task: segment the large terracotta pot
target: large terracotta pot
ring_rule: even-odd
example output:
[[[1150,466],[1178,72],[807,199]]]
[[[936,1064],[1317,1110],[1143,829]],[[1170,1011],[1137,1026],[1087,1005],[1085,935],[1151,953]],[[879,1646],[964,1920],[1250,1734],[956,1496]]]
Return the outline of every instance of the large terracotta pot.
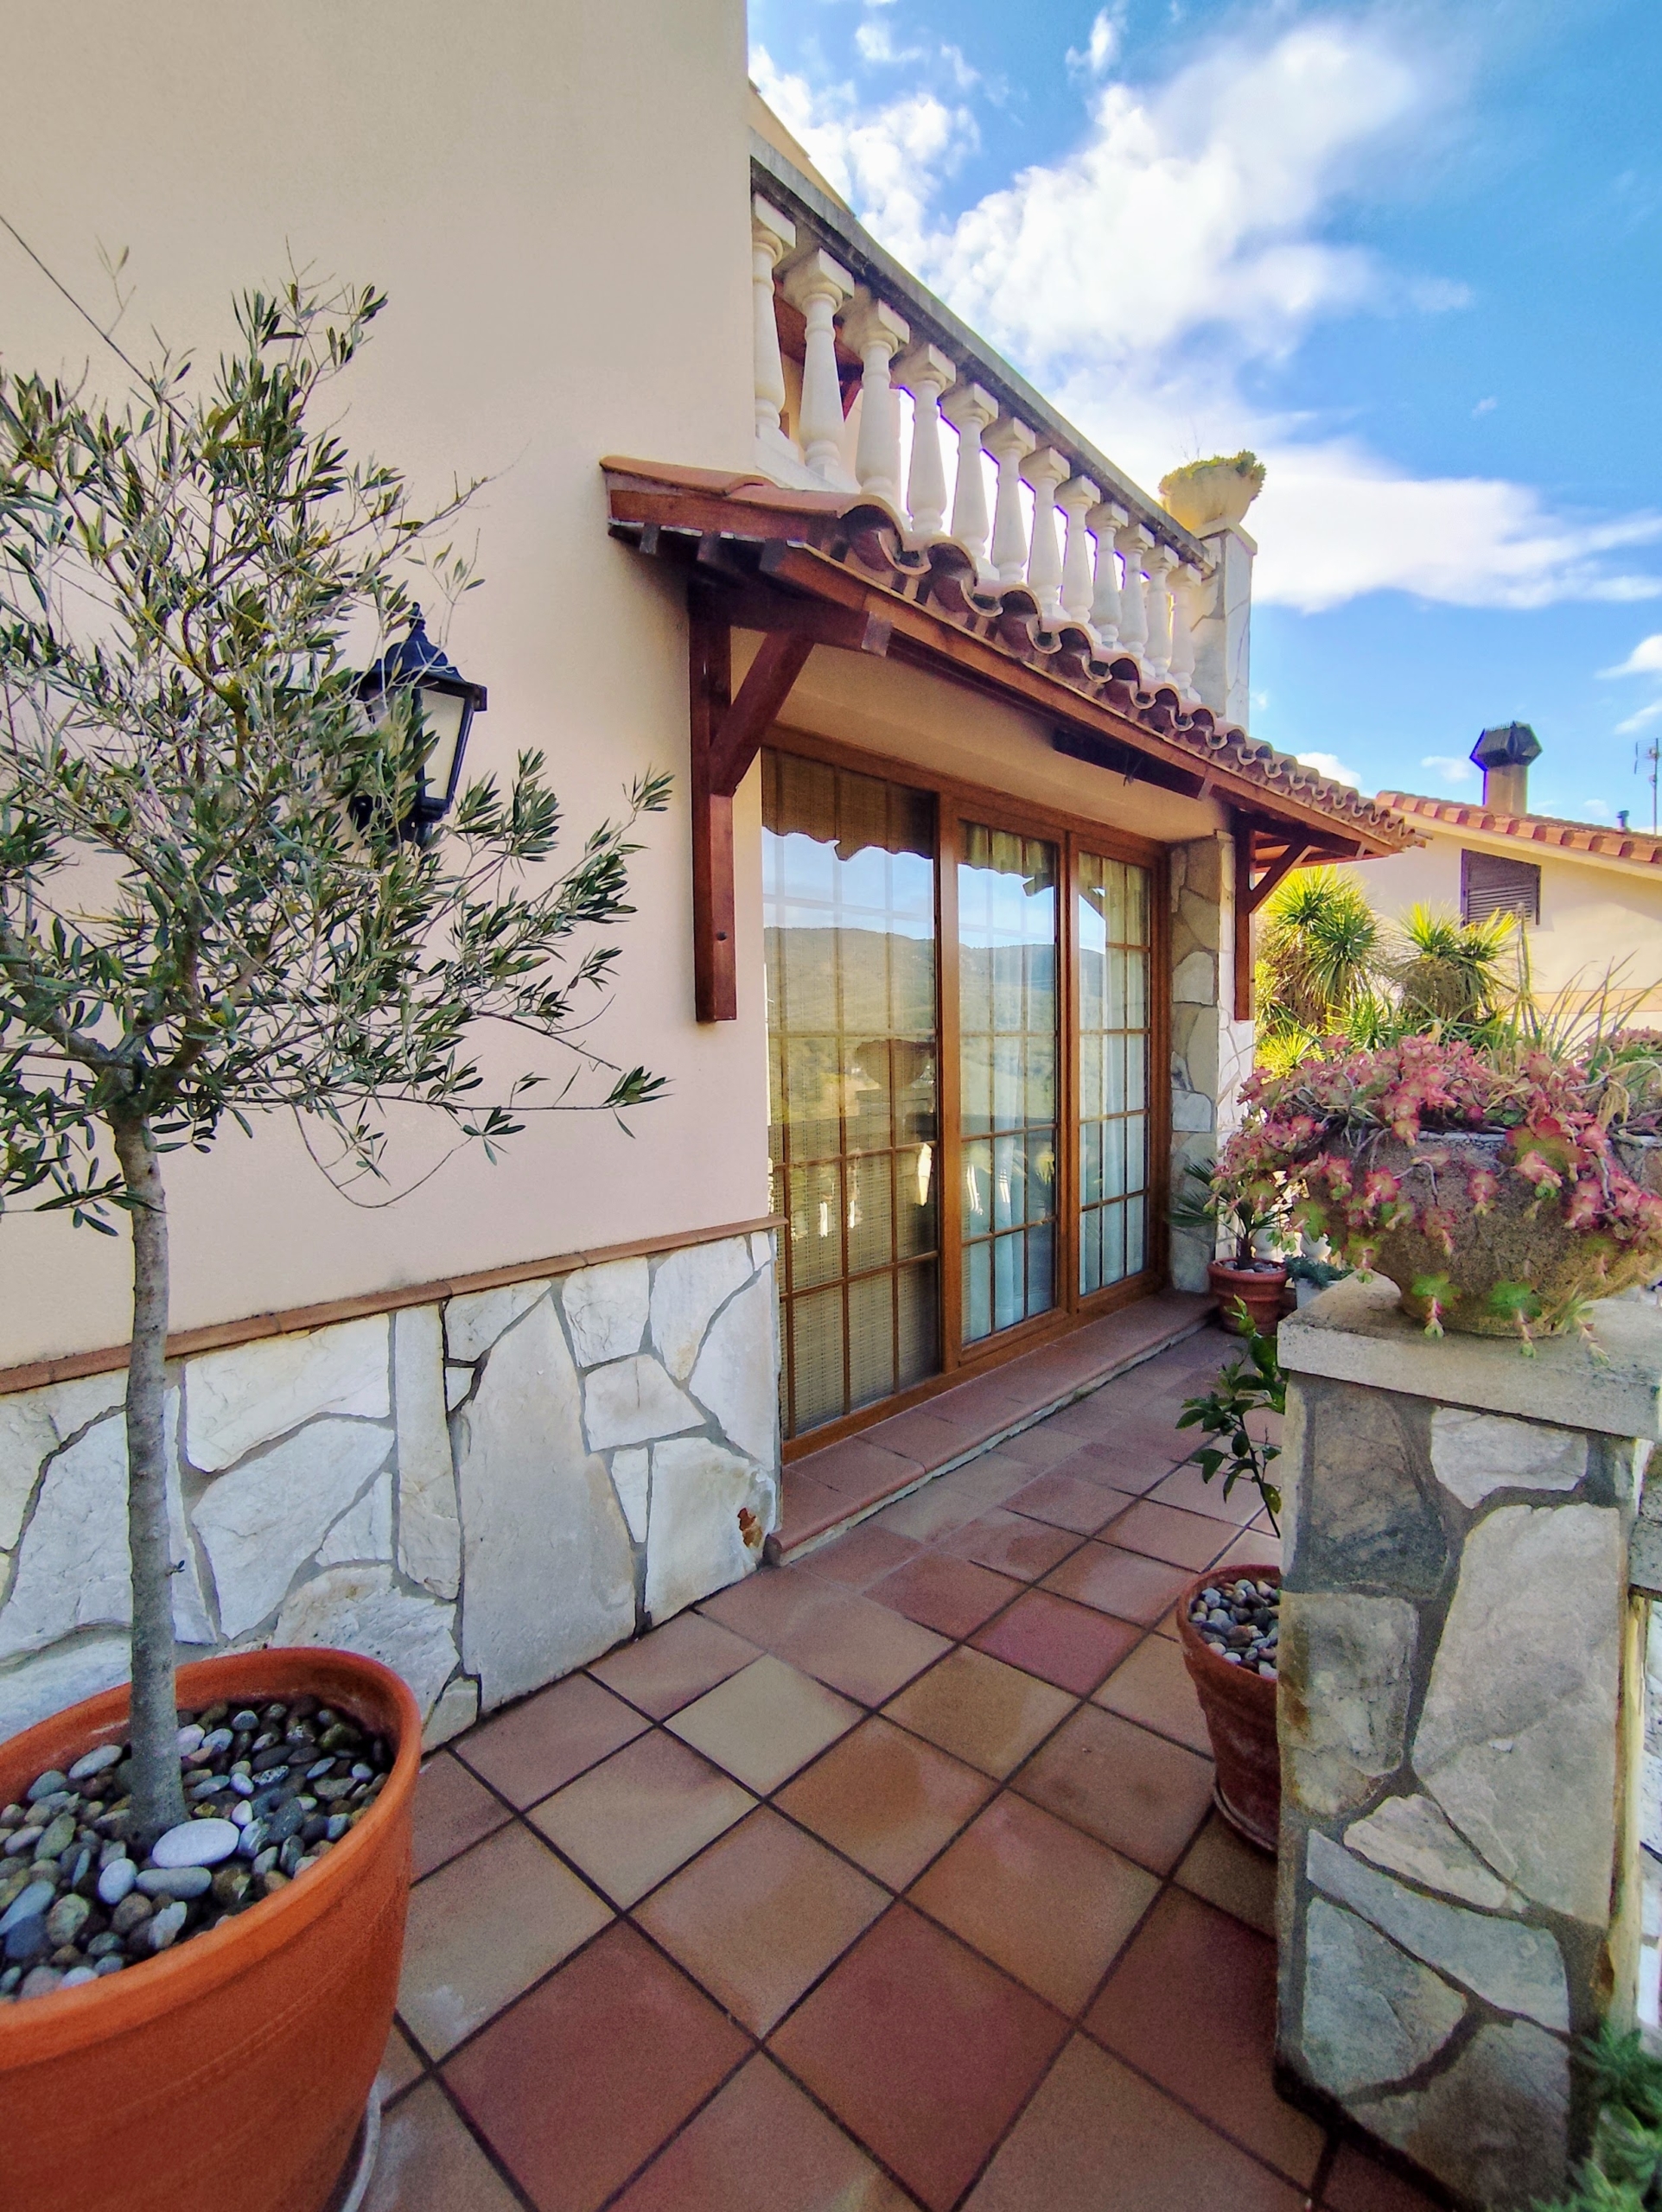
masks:
[[[303,1877],[212,1931],[97,1983],[0,2009],[0,2202],[70,2212],[321,2212],[347,2159],[387,2040],[396,1995],[411,1870],[411,1804],[420,1753],[421,1714],[406,1685],[379,1663],[341,1650],[264,1649],[203,1660],[179,1670],[181,1707],[315,1695],[397,1745],[396,1763],[371,1812]],[[124,1736],[129,1694],[124,1685],[73,1707],[0,1745],[0,1804],[18,1800],[36,1775]]]
[[[1271,1334],[1277,1326],[1288,1280],[1285,1267],[1277,1266],[1244,1269],[1217,1261],[1208,1263],[1209,1285],[1219,1303],[1223,1325],[1233,1334],[1245,1334],[1237,1309],[1238,1301],[1245,1305],[1256,1331],[1260,1334]]]
[[[1219,1810],[1237,1831],[1258,1847],[1273,1854],[1277,1848],[1280,1795],[1277,1682],[1228,1662],[1213,1651],[1188,1619],[1189,1608],[1199,1592],[1222,1579],[1215,1569],[1196,1577],[1181,1596],[1175,1616],[1184,1658],[1200,1699],[1215,1760],[1214,1799]],[[1239,1571],[1255,1580],[1280,1582],[1279,1568],[1257,1567]]]
[[[1538,1202],[1525,1179],[1502,1168],[1500,1157],[1509,1139],[1504,1132],[1429,1134],[1412,1144],[1384,1135],[1354,1148],[1360,1168],[1388,1172],[1417,1203],[1430,1198],[1449,1218],[1452,1252],[1413,1224],[1386,1230],[1377,1238],[1372,1269],[1398,1285],[1402,1309],[1423,1322],[1430,1319],[1430,1300],[1413,1287],[1428,1278],[1447,1277],[1453,1292],[1439,1301],[1438,1320],[1449,1331],[1487,1336],[1515,1336],[1518,1325],[1513,1315],[1490,1304],[1491,1294],[1502,1284],[1525,1285],[1538,1298],[1544,1319],[1529,1323],[1532,1333],[1553,1335],[1569,1324],[1559,1317],[1575,1300],[1599,1300],[1652,1279],[1662,1266],[1662,1255],[1620,1247],[1607,1236],[1565,1228],[1557,1198],[1550,1193]],[[1487,1211],[1476,1211],[1468,1183],[1474,1168],[1488,1168],[1497,1176],[1497,1197]]]

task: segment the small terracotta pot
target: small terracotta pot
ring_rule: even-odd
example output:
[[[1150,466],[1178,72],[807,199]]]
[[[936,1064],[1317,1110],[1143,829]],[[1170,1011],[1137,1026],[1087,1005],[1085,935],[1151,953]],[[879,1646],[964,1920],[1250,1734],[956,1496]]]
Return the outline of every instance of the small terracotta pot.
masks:
[[[1288,1279],[1283,1267],[1242,1269],[1216,1260],[1208,1265],[1208,1278],[1213,1294],[1218,1299],[1223,1324],[1232,1334],[1245,1334],[1236,1308],[1237,1301],[1245,1304],[1257,1332],[1272,1335],[1277,1325]]]
[[[385,1666],[350,1653],[313,1648],[231,1654],[184,1666],[177,1676],[181,1706],[268,1701],[312,1694],[397,1746],[396,1762],[371,1811],[306,1875],[212,1931],[92,1985],[0,2008],[0,2104],[5,2202],[101,2212],[315,2212],[327,2203],[348,2154],[385,2045],[395,2002],[411,1871],[411,1803],[420,1755],[421,1714],[408,1688]],[[18,1800],[36,1776],[125,1735],[129,1694],[125,1684],[73,1707],[0,1745],[0,1804]]]
[[[1277,1849],[1280,1798],[1280,1776],[1277,1728],[1277,1682],[1229,1662],[1213,1651],[1188,1618],[1195,1595],[1220,1579],[1215,1569],[1195,1578],[1181,1596],[1176,1615],[1182,1654],[1198,1694],[1213,1746],[1216,1769],[1214,1800],[1226,1821],[1249,1841],[1273,1855]],[[1253,1567],[1227,1579],[1280,1581],[1280,1568]]]

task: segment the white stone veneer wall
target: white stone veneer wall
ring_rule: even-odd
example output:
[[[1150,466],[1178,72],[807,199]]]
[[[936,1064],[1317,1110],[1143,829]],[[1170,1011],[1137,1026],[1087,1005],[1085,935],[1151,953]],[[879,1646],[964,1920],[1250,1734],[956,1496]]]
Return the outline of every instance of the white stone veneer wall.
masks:
[[[340,1645],[383,1659],[411,1683],[435,1744],[500,1703],[534,1689],[753,1569],[778,1518],[779,1465],[773,1239],[758,1233],[636,1257],[212,1352],[174,1363],[167,1407],[176,1575],[173,1618],[181,1659],[271,1643]],[[122,1372],[0,1397],[0,1738],[126,1675],[129,1608]]]

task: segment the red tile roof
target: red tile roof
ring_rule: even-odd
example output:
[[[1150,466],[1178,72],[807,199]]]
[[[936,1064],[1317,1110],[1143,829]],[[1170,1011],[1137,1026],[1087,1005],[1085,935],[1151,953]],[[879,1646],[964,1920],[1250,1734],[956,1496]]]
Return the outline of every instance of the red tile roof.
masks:
[[[1480,804],[1387,791],[1378,793],[1377,804],[1414,821],[1430,822],[1449,829],[1470,831],[1552,850],[1566,856],[1593,861],[1607,860],[1662,868],[1662,836],[1540,815],[1512,816],[1487,810]]]

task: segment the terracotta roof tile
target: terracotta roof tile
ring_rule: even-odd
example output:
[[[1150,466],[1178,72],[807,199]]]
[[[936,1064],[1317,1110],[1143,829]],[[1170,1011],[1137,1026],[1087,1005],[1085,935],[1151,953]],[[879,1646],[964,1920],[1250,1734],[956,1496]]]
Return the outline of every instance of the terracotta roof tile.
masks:
[[[1662,836],[1541,815],[1509,816],[1468,803],[1387,791],[1378,794],[1378,804],[1411,821],[1419,820],[1553,849],[1570,856],[1662,868]]]

